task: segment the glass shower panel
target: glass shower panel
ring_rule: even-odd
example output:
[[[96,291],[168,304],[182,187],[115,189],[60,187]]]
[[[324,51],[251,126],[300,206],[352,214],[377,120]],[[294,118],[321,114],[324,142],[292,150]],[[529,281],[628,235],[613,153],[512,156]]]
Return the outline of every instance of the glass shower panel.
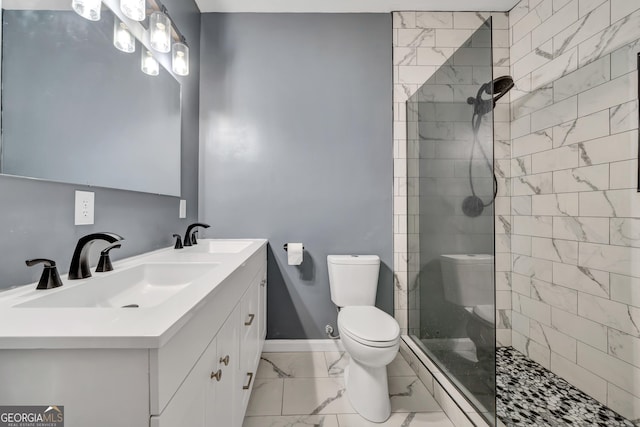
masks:
[[[407,102],[408,237],[410,258],[409,311],[409,334],[488,421],[495,424],[495,318],[494,249],[494,201],[497,188],[493,173],[493,101],[494,91],[492,66],[491,25],[490,19],[478,29],[434,74]]]

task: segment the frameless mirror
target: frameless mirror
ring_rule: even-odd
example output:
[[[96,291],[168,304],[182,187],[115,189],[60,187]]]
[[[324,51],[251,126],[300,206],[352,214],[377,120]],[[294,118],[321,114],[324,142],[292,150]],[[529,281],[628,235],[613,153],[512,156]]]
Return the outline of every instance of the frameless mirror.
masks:
[[[103,6],[101,19],[95,22],[84,19],[71,10],[71,0],[65,1],[63,10],[36,6],[52,4],[47,0],[25,2],[4,0],[2,13],[2,138],[0,144],[0,173],[60,182],[122,189],[175,196],[180,196],[181,88],[179,83],[161,64],[157,76],[146,75],[141,69],[143,45],[134,39],[135,52],[127,53],[114,48],[114,12]]]

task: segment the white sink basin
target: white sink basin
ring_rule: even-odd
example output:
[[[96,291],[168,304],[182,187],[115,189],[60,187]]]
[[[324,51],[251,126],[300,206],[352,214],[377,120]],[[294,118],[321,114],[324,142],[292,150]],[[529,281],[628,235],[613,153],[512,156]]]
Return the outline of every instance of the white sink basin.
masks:
[[[204,240],[188,249],[190,252],[198,252],[222,254],[238,253],[252,245],[255,241],[247,240]]]
[[[117,271],[101,277],[99,272],[86,282],[70,288],[63,287],[55,291],[43,291],[41,292],[53,292],[14,307],[31,308],[37,307],[44,308],[98,307],[117,308],[127,306],[144,308],[158,305],[210,272],[217,267],[218,263],[148,263],[129,268],[125,270]],[[73,283],[66,280],[67,284]]]

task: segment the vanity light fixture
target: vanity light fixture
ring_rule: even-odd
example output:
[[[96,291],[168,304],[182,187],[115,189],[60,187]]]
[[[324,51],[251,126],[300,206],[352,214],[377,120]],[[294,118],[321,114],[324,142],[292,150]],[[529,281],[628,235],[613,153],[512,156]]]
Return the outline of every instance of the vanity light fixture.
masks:
[[[124,15],[129,18],[136,21],[143,21],[146,17],[146,0],[120,0],[120,8]]]
[[[141,70],[146,74],[152,76],[157,76],[159,73],[159,64],[150,51],[146,49],[142,49],[141,62]]]
[[[72,0],[72,9],[78,14],[84,18],[93,21],[100,21],[102,2],[101,0]]]
[[[158,52],[167,53],[171,51],[171,39],[172,25],[169,17],[165,12],[164,6],[161,11],[155,11],[150,15],[149,22],[149,38],[151,47]]]
[[[189,48],[186,43],[186,41],[183,36],[179,42],[174,43],[172,47],[172,69],[175,74],[181,76],[187,76],[189,73]]]
[[[113,43],[116,48],[121,51],[127,53],[131,53],[135,51],[135,47],[136,41],[134,37],[125,24],[118,19],[114,17],[114,28]]]

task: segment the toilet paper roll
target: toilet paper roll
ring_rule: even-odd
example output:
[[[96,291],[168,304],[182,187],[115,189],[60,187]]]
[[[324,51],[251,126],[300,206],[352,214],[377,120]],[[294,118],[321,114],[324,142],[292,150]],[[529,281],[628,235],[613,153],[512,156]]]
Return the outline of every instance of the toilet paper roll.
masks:
[[[288,261],[288,265],[298,265],[302,264],[303,260],[303,243],[287,243]]]

